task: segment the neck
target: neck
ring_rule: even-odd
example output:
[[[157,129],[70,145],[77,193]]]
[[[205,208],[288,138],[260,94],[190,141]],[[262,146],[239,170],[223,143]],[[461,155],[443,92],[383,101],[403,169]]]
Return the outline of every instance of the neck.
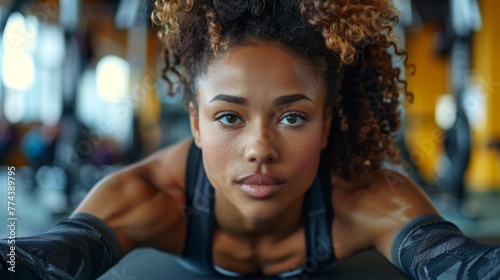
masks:
[[[269,238],[275,240],[280,240],[285,236],[287,236],[295,232],[301,227],[302,209],[303,200],[304,196],[302,196],[291,204],[280,214],[268,220],[260,221],[253,220],[247,217],[241,212],[229,201],[221,195],[216,195],[215,204],[215,212],[216,226],[220,229],[234,236],[249,239],[256,239]]]

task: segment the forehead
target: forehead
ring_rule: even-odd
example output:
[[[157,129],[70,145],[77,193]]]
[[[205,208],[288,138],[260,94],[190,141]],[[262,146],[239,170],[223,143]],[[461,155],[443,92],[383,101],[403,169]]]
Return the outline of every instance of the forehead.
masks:
[[[215,57],[209,64],[204,74],[199,77],[198,84],[200,88],[212,88],[216,87],[220,90],[227,88],[234,91],[234,88],[247,88],[256,91],[270,91],[274,90],[283,91],[288,91],[292,90],[305,91],[317,90],[323,86],[322,78],[316,72],[312,64],[304,58],[295,55],[276,44],[266,43],[234,47]]]

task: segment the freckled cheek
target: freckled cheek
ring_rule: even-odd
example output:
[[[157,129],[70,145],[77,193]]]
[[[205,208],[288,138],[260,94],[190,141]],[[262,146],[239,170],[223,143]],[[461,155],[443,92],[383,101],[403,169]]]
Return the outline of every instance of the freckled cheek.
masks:
[[[229,175],[230,173],[226,171],[230,166],[230,158],[222,151],[216,147],[213,148],[202,149],[205,172],[209,180],[216,189],[226,186],[231,179]]]
[[[319,140],[309,138],[306,142],[305,140],[302,145],[297,145],[293,147],[290,147],[289,154],[289,160],[293,165],[293,169],[298,175],[303,174],[310,173],[315,174],[320,158],[321,148],[319,144]],[[303,172],[307,170],[312,172]]]
[[[231,144],[225,139],[219,139],[221,134],[212,132],[205,131],[204,136],[202,133],[202,150],[205,170],[208,177],[215,187],[218,185],[224,185],[231,180],[230,175],[234,173],[231,170],[234,166],[235,159],[231,156],[233,155]]]
[[[228,151],[227,146],[223,145],[203,145],[203,156],[209,164],[211,168],[215,170],[219,169],[225,169],[225,167],[229,165],[231,160],[229,154],[230,154]]]

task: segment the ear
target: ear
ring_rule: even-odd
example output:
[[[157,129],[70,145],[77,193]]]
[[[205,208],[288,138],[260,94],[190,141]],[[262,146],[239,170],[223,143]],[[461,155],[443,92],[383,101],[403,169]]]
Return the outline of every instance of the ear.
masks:
[[[332,113],[330,108],[328,111],[323,114],[325,114],[323,118],[321,145],[321,149],[325,149],[328,144],[328,140],[330,133],[331,129],[332,117]]]
[[[190,123],[192,135],[197,146],[197,147],[201,149],[201,138],[199,126],[199,120],[198,113],[193,103],[191,101],[189,104],[189,113]]]

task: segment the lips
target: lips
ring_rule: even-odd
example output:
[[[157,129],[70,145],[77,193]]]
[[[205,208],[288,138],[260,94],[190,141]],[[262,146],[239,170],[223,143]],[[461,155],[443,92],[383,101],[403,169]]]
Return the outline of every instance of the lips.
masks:
[[[237,181],[241,189],[249,196],[253,198],[263,199],[271,196],[279,190],[284,185],[284,181],[277,178],[273,176],[265,174],[252,174]]]

